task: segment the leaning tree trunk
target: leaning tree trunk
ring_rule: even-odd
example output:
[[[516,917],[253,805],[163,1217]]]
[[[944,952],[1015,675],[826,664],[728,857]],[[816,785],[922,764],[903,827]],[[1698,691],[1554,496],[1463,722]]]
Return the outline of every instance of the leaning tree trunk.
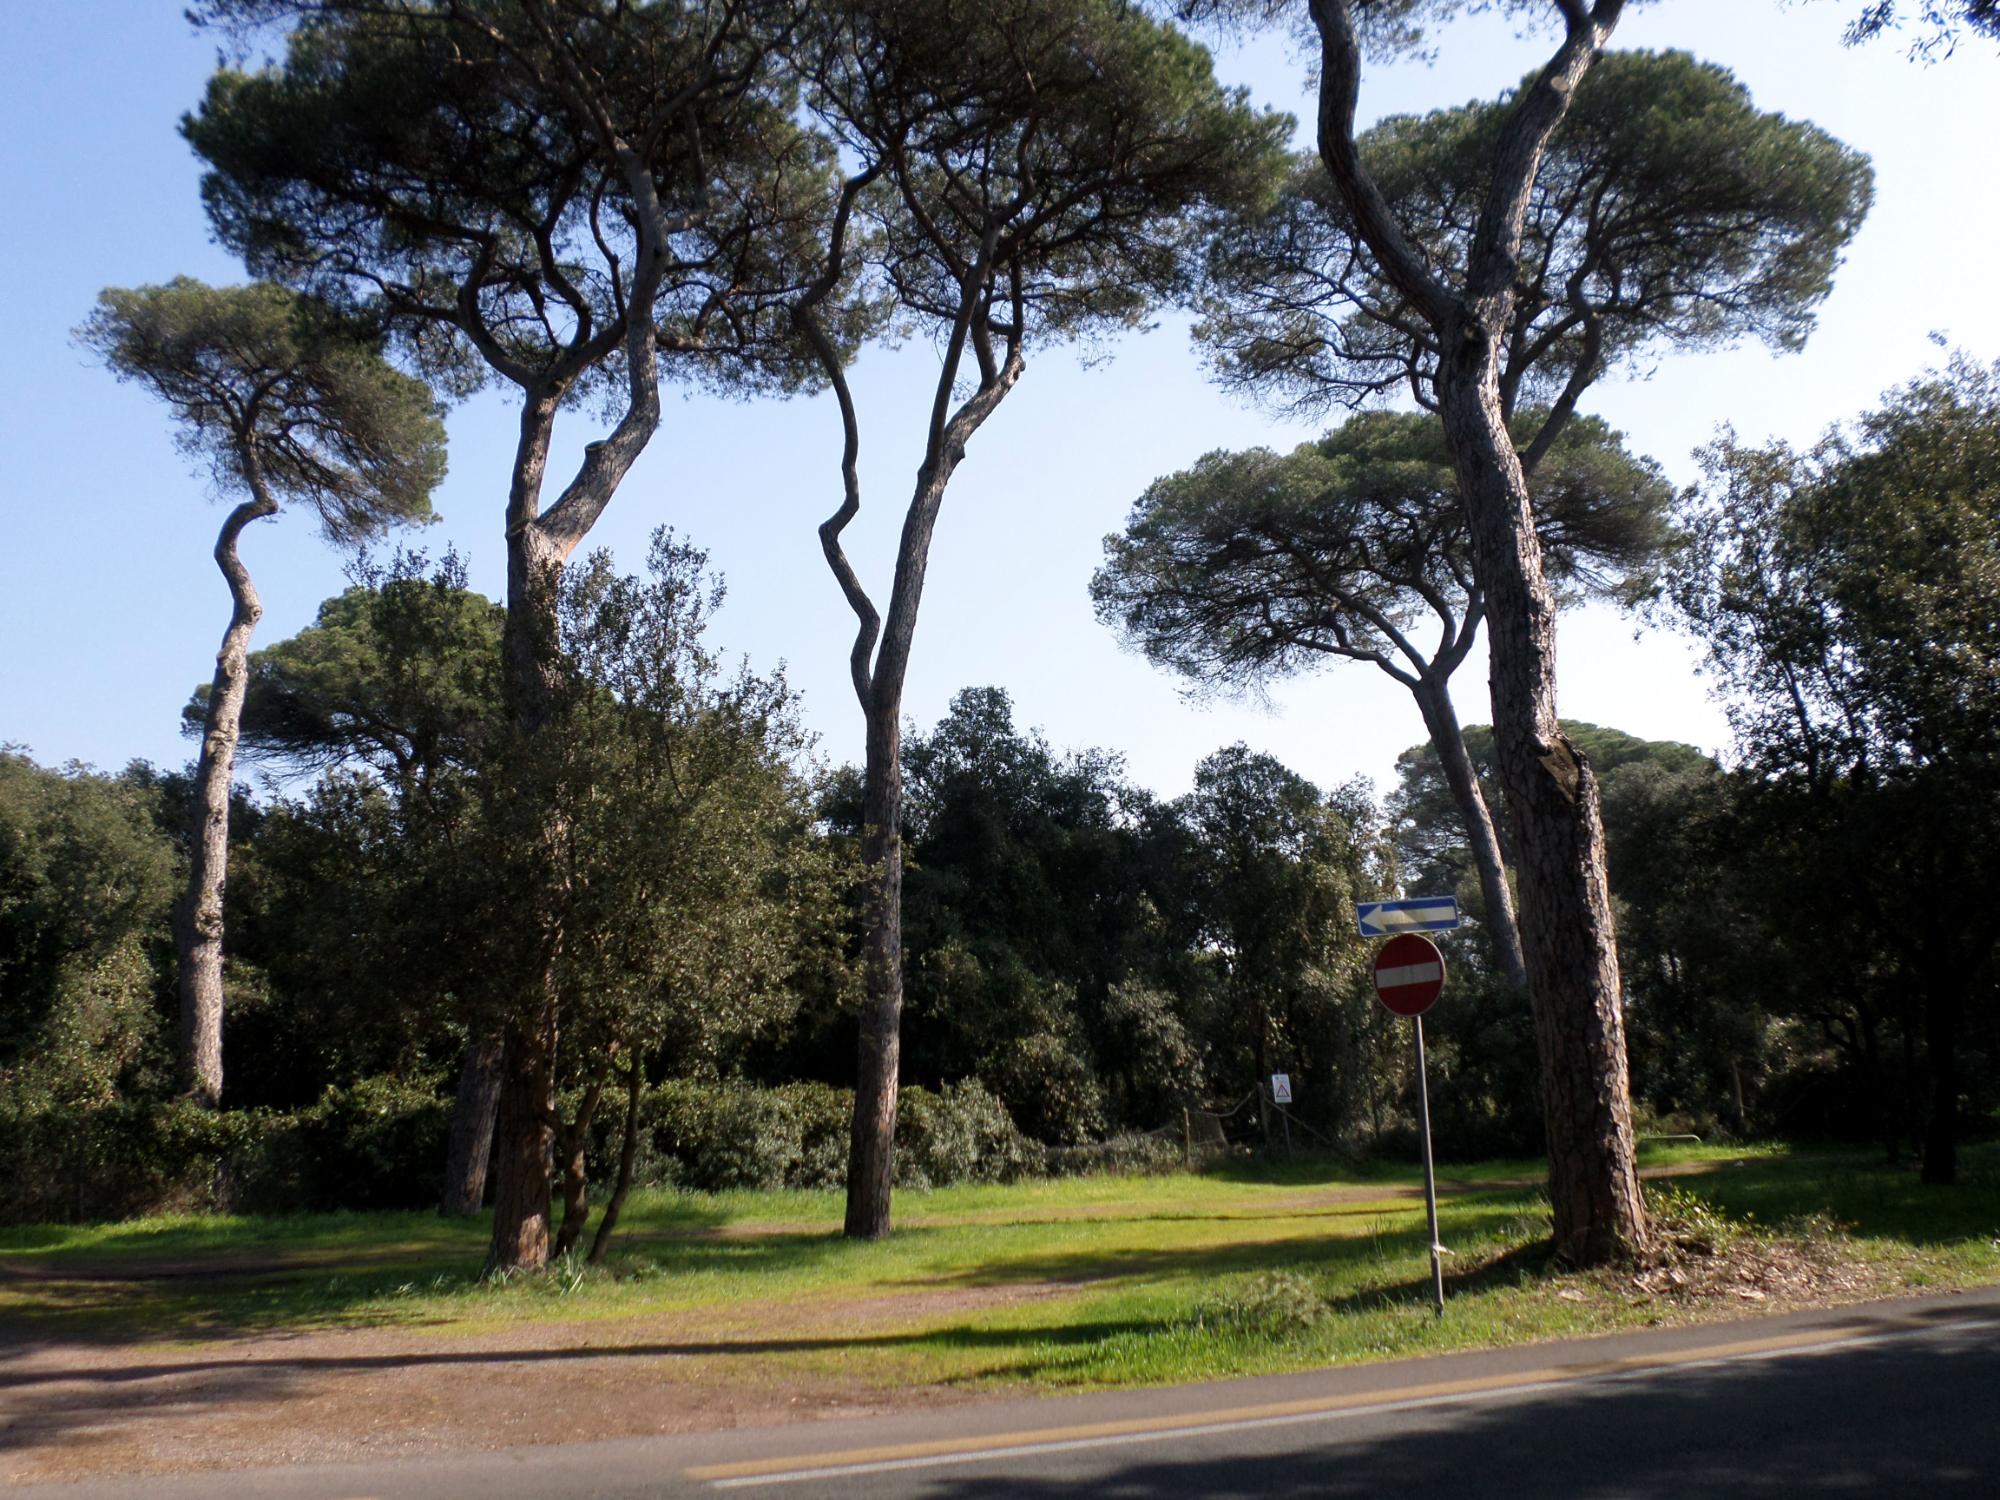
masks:
[[[588,1262],[594,1265],[602,1263],[613,1233],[619,1221],[633,1181],[641,1125],[640,1104],[645,1078],[644,1053],[636,1048],[627,1069],[625,1108],[618,1167],[613,1188],[599,1221],[588,1256]]]
[[[223,1083],[222,1056],[224,904],[228,857],[229,809],[234,760],[247,686],[247,649],[263,609],[237,550],[238,536],[251,521],[275,514],[278,508],[253,478],[256,497],[234,508],[221,529],[213,554],[233,597],[232,619],[222,638],[207,706],[195,779],[188,888],[174,915],[180,998],[180,1064],[183,1086],[190,1097],[208,1109],[219,1105]]]
[[[1516,991],[1527,991],[1527,974],[1515,906],[1495,825],[1465,744],[1462,730],[1445,683],[1425,678],[1414,691],[1433,744],[1438,753],[1447,786],[1459,812],[1480,880],[1487,922],[1505,979]]]
[[[477,1214],[483,1203],[502,1079],[502,1039],[500,1031],[494,1028],[475,1036],[463,1053],[447,1146],[446,1178],[439,1209],[444,1216],[459,1217]]]
[[[1488,602],[1492,701],[1497,763],[1514,832],[1525,968],[1538,1045],[1557,1253],[1575,1265],[1633,1257],[1647,1247],[1646,1221],[1636,1168],[1618,959],[1607,883],[1599,788],[1593,770],[1559,725],[1556,698],[1556,605],[1546,581],[1524,473],[1501,414],[1496,345],[1468,319],[1448,332],[1437,383],[1442,417],[1468,511],[1480,577]]]

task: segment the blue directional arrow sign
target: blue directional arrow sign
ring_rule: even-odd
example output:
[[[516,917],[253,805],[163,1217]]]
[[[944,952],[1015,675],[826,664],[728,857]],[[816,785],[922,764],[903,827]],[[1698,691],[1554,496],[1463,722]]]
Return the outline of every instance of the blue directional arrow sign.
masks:
[[[1438,896],[1399,900],[1355,903],[1359,933],[1365,937],[1380,937],[1400,933],[1457,929],[1461,924],[1455,896]]]

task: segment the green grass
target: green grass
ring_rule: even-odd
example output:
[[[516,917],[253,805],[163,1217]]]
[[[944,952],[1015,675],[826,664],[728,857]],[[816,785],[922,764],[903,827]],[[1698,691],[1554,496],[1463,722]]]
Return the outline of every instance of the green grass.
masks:
[[[690,1356],[704,1368],[745,1380],[838,1378],[883,1388],[920,1384],[1079,1386],[1152,1383],[1502,1343],[1702,1315],[1702,1307],[1661,1304],[1616,1275],[1558,1276],[1542,1266],[1547,1212],[1537,1189],[1506,1183],[1540,1176],[1538,1162],[1492,1162],[1442,1171],[1441,1236],[1454,1252],[1449,1315],[1430,1317],[1423,1212],[1414,1171],[1388,1166],[1361,1172],[1305,1162],[1153,1177],[1108,1177],[898,1193],[896,1233],[872,1245],[842,1239],[837,1194],[801,1193],[637,1194],[607,1269],[563,1268],[497,1285],[476,1279],[486,1227],[418,1214],[179,1219],[0,1231],[0,1319],[25,1338],[189,1343],[260,1331],[393,1326],[414,1339],[498,1331],[527,1346],[549,1322],[589,1325],[591,1341]],[[1799,1220],[1867,1271],[1869,1290],[1937,1287],[2000,1279],[2000,1149],[1969,1150],[1961,1185],[1938,1190],[1858,1154],[1681,1146],[1647,1151],[1648,1165],[1689,1164],[1702,1172],[1676,1181],[1755,1241]]]

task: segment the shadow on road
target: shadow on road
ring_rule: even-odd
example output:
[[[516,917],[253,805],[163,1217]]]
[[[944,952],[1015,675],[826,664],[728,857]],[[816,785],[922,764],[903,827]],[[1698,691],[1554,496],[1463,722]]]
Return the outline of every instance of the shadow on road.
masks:
[[[1017,1461],[1010,1473],[935,1471],[904,1487],[830,1488],[824,1494],[922,1495],[937,1500],[1028,1500],[1081,1493],[1117,1500],[1202,1496],[1220,1500],[1287,1500],[1291,1497],[1392,1496],[1464,1500],[1478,1496],[1626,1497],[1630,1500],[1684,1500],[1698,1496],[1992,1496],[2000,1491],[2000,1345],[1990,1327],[1940,1333],[1819,1355],[1701,1368],[1556,1392],[1499,1406],[1434,1408],[1369,1419],[1400,1430],[1373,1436],[1346,1422],[1316,1423],[1217,1436],[1186,1460],[1154,1448],[1099,1450],[1045,1476]]]

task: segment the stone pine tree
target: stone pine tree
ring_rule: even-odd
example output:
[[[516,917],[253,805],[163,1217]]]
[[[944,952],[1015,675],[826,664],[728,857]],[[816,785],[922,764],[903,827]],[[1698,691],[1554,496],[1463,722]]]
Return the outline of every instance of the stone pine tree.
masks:
[[[1524,960],[1498,832],[1464,742],[1449,682],[1475,643],[1487,607],[1472,562],[1464,508],[1437,421],[1426,413],[1367,412],[1286,456],[1263,450],[1208,455],[1192,468],[1156,481],[1137,502],[1122,534],[1106,538],[1106,562],[1091,582],[1098,616],[1154,661],[1180,672],[1200,691],[1242,692],[1337,657],[1370,663],[1410,690],[1438,755],[1479,874],[1485,923],[1505,979],[1525,990]],[[1605,593],[1630,584],[1665,540],[1670,488],[1652,464],[1627,455],[1618,436],[1593,418],[1570,423],[1545,455],[1536,482],[1536,522],[1551,571],[1569,591]],[[1516,428],[1539,428],[1546,413],[1529,411]]]
[[[121,379],[136,382],[164,401],[175,415],[184,452],[207,468],[220,494],[239,497],[221,527],[213,553],[233,601],[201,723],[188,884],[175,916],[183,1082],[193,1099],[214,1108],[222,1095],[223,959],[230,789],[247,679],[246,657],[263,606],[237,547],[245,527],[290,505],[313,512],[329,541],[352,545],[392,524],[428,520],[431,494],[445,472],[443,422],[428,387],[385,363],[375,330],[273,284],[217,288],[181,277],[165,285],[107,290],[77,336]]]
[[[1866,198],[1859,161],[1810,125],[1755,111],[1746,93],[1723,71],[1673,53],[1611,56],[1587,76],[1543,157],[1525,222],[1514,331],[1500,370],[1500,401],[1532,490],[1545,549],[1560,511],[1577,520],[1575,476],[1542,472],[1569,442],[1579,400],[1602,373],[1663,339],[1691,347],[1759,335],[1784,348],[1802,338],[1833,261]],[[1411,336],[1406,306],[1366,256],[1353,258],[1351,224],[1318,157],[1301,158],[1273,213],[1234,225],[1216,244],[1214,290],[1199,335],[1225,384],[1289,411],[1315,411],[1401,392],[1434,409],[1435,342]],[[1462,264],[1490,143],[1506,116],[1505,104],[1481,104],[1387,121],[1361,137],[1361,149],[1394,210],[1434,264]],[[1486,911],[1509,977],[1526,980],[1491,817],[1461,757],[1451,753],[1450,702],[1436,703],[1457,654],[1448,635],[1413,686],[1451,775],[1480,872]],[[1467,647],[1484,604],[1445,621]],[[1637,532],[1616,544],[1628,569],[1644,550]],[[1457,531],[1455,567],[1470,571],[1469,538]],[[1560,575],[1578,556],[1557,546],[1550,563]]]
[[[1797,142],[1798,182],[1774,172],[1750,199],[1720,190],[1761,165],[1757,116],[1729,108],[1727,77],[1690,61],[1606,53],[1624,0],[1506,0],[1495,7],[1554,29],[1549,60],[1498,107],[1356,129],[1363,56],[1423,43],[1426,26],[1468,8],[1454,0],[1309,0],[1281,10],[1309,21],[1318,61],[1317,161],[1290,222],[1328,253],[1304,258],[1309,306],[1296,317],[1280,286],[1231,298],[1212,332],[1223,374],[1362,397],[1403,390],[1438,414],[1466,508],[1471,552],[1486,602],[1498,768],[1516,844],[1521,927],[1540,1056],[1557,1249],[1579,1264],[1630,1256],[1648,1243],[1634,1160],[1618,973],[1597,780],[1556,719],[1556,604],[1536,526],[1531,473],[1587,385],[1607,365],[1663,342],[1698,347],[1751,331],[1782,347],[1796,346],[1869,197],[1867,164],[1815,131]],[[1580,174],[1561,143],[1572,115],[1583,135],[1606,142],[1595,180]],[[1550,411],[1543,430],[1517,445],[1511,419],[1530,402]],[[1792,185],[1807,228],[1769,211],[1770,189]],[[1643,193],[1617,192],[1623,153],[1643,165]],[[1612,259],[1615,239],[1632,251],[1684,249],[1693,259]],[[1242,308],[1273,314],[1263,327],[1230,328]],[[1281,7],[1219,3],[1206,9],[1272,14]],[[1424,163],[1434,149],[1456,164],[1440,173]],[[1238,285],[1255,286],[1256,259]]]
[[[502,504],[508,572],[503,671],[508,714],[524,766],[560,764],[531,747],[554,717],[560,686],[559,576],[661,424],[661,371],[733,390],[786,389],[811,370],[790,360],[790,324],[770,304],[792,281],[778,252],[801,237],[793,215],[824,205],[828,152],[796,128],[787,93],[767,64],[790,7],[781,0],[605,6],[594,0],[213,0],[196,14],[217,24],[290,26],[284,59],[260,72],[221,71],[183,130],[210,167],[203,192],[220,237],[260,272],[381,306],[416,366],[459,389],[497,383],[517,402],[518,437]],[[519,857],[540,870],[508,917],[528,939],[504,1028],[490,1269],[539,1267],[550,1254],[552,1103],[562,1026],[555,978],[565,904],[555,789],[520,787]],[[585,402],[611,415],[610,429],[588,445],[552,503],[544,495],[559,416]]]
[[[971,441],[1021,377],[1029,350],[1131,325],[1190,287],[1203,237],[1219,208],[1250,209],[1273,185],[1287,119],[1259,113],[1215,83],[1204,50],[1115,0],[847,0],[817,8],[795,49],[808,107],[838,141],[849,168],[823,248],[823,273],[794,303],[798,324],[818,354],[843,420],[842,504],[818,531],[827,560],[859,624],[850,654],[852,683],[865,719],[866,984],[846,1211],[847,1234],[873,1238],[889,1231],[902,1004],[901,702],[932,537],[949,484]],[[935,339],[941,355],[885,606],[879,609],[842,547],[842,534],[861,507],[859,414],[842,369],[838,290],[861,285],[892,299],[902,323]]]

